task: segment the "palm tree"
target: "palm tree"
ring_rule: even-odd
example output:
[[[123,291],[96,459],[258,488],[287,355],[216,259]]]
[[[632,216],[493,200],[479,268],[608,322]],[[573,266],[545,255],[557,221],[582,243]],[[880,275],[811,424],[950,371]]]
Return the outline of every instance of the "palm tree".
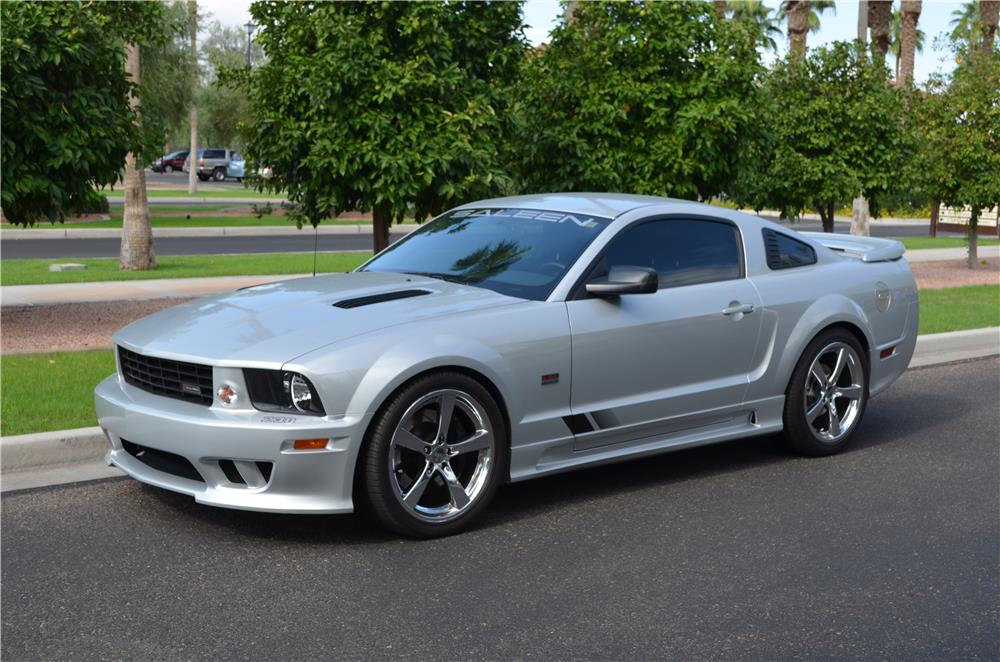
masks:
[[[782,0],[779,10],[779,18],[786,18],[788,26],[788,35],[790,42],[790,53],[793,58],[800,59],[805,56],[807,36],[808,32],[817,32],[820,25],[820,14],[830,9],[836,14],[836,7],[833,0]]]
[[[925,33],[917,27],[922,7],[921,0],[902,0],[900,12],[894,12],[892,20],[892,43],[891,48],[896,59],[896,86],[903,86],[912,82],[914,69],[914,53],[922,52],[925,38]]]
[[[131,152],[126,157],[124,172],[124,203],[122,233],[120,249],[120,270],[141,270],[154,269],[156,265],[152,234],[150,224],[145,178],[140,156]],[[140,50],[138,44],[129,44],[125,46],[126,54],[126,73],[137,87],[140,83]],[[129,95],[129,104],[136,113],[140,112],[139,99],[132,90]]]
[[[950,37],[953,41],[971,43],[979,42],[979,35],[981,27],[979,3],[975,0],[970,0],[952,12],[952,18],[949,24],[951,28]]]
[[[980,17],[983,27],[983,32],[982,49],[988,51],[992,49],[998,30],[998,23],[1000,23],[1000,0],[980,0],[979,4],[980,12]]]
[[[197,31],[197,0],[188,0],[190,40],[190,54],[192,71],[190,111],[190,134],[189,159],[190,166],[188,176],[188,194],[194,194],[197,190],[197,165],[198,133],[197,96],[199,84],[198,71],[198,62],[196,41]]]
[[[762,43],[768,50],[777,51],[777,45],[775,37],[781,35],[782,31],[778,24],[778,20],[771,9],[764,4],[763,0],[729,0],[727,9],[731,12],[733,20],[750,22],[756,25],[762,37]]]
[[[868,0],[868,23],[871,34],[873,51],[878,54],[884,59],[889,50],[892,18],[892,0]]]

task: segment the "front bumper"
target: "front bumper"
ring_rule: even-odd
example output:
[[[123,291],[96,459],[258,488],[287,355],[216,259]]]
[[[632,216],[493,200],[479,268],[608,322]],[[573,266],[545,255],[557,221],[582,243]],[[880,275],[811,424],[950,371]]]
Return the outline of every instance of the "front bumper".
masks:
[[[105,460],[143,483],[190,495],[203,504],[247,510],[288,513],[345,513],[353,511],[352,490],[355,463],[367,420],[346,417],[342,418],[278,415],[252,410],[228,411],[154,395],[123,383],[117,374],[102,381],[95,390],[95,406],[99,425],[106,431],[111,446]],[[203,480],[195,480],[155,467],[126,450],[123,441],[186,458]],[[221,462],[229,461],[245,467],[259,463],[273,463],[265,481],[231,482]],[[295,439],[328,438],[327,446],[320,450],[296,451],[291,446]]]

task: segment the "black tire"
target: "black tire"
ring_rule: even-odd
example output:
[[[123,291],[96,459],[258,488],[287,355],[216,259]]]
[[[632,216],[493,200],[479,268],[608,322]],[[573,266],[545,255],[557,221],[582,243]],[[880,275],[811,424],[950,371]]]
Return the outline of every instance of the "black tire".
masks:
[[[163,172],[166,173],[171,173],[173,172],[173,168],[172,166],[168,164],[163,167]]]
[[[495,400],[484,386],[474,379],[462,373],[444,371],[423,376],[406,385],[392,395],[380,409],[369,428],[365,443],[360,452],[358,478],[362,483],[354,492],[365,501],[360,505],[362,511],[372,513],[383,526],[403,536],[424,539],[450,535],[465,529],[478,520],[495,495],[507,472],[509,451],[505,421]],[[413,404],[433,393],[445,389],[461,391],[471,396],[483,407],[492,427],[491,462],[489,471],[478,494],[465,511],[446,521],[436,522],[425,521],[405,506],[390,472],[390,445],[402,417]]]
[[[203,181],[208,181],[209,177],[200,173],[197,176],[200,181],[205,182]]]
[[[212,176],[213,179],[218,182],[221,182],[225,180],[226,174],[225,169],[219,167],[214,170]]]
[[[787,387],[783,417],[783,437],[789,447],[796,452],[809,456],[823,456],[835,454],[846,448],[863,418],[869,395],[869,368],[867,354],[854,335],[843,328],[833,328],[823,332],[810,342],[797,363]],[[822,403],[824,390],[818,386],[818,380],[809,374],[815,360],[826,361],[819,370],[826,370],[839,347],[847,346],[856,353],[853,359],[847,351],[848,364],[841,370],[839,384],[827,382],[834,413],[830,416],[830,405]],[[845,385],[847,381],[856,381],[856,375],[848,370],[857,370],[864,380],[859,389]],[[849,425],[841,426],[839,417],[835,425],[832,419],[842,412],[851,414]],[[831,397],[839,392],[838,388],[857,393],[859,398]],[[807,406],[819,408],[814,423],[807,419]],[[829,370],[825,376],[829,377],[833,370]],[[851,407],[857,401],[857,408]]]

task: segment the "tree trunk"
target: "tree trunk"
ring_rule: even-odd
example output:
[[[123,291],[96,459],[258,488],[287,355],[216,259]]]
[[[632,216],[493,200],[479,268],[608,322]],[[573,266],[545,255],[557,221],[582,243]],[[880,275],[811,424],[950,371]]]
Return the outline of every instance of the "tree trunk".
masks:
[[[929,236],[933,238],[937,236],[940,207],[940,202],[936,200],[931,200],[930,219],[930,225]]]
[[[897,87],[904,87],[912,84],[914,69],[915,48],[917,37],[917,27],[922,8],[922,0],[902,0],[901,7],[901,20],[900,53],[897,63],[897,70],[896,83]]]
[[[191,90],[190,125],[190,140],[188,184],[188,193],[193,194],[197,192],[198,181],[197,176],[197,137],[197,95],[199,78],[196,40],[197,32],[197,0],[188,0],[190,39],[190,55],[192,71]]]
[[[579,0],[568,0],[564,8],[563,20],[567,24],[572,23],[574,16],[574,14],[579,4]]]
[[[974,269],[978,268],[978,221],[980,213],[980,209],[973,207],[971,211],[970,218],[967,230],[968,242],[968,256],[967,260],[969,269]]]
[[[980,18],[983,24],[983,36],[982,49],[988,52],[993,48],[1000,20],[1000,0],[980,0],[979,4],[980,14]]]
[[[860,0],[859,2],[857,31],[857,39],[867,45],[868,39],[868,0]]]
[[[853,202],[852,211],[852,216],[851,235],[870,236],[869,217],[869,205],[868,201],[863,195],[859,195]]]
[[[821,203],[817,206],[817,210],[821,218],[822,228],[823,232],[832,233],[834,232],[834,202],[825,203]]]
[[[809,0],[789,0],[786,5],[786,11],[788,27],[788,35],[790,42],[790,56],[796,60],[802,60],[806,52],[808,28]]]
[[[892,0],[869,0],[869,14],[868,21],[871,32],[873,49],[884,59],[888,52],[890,44],[892,12]]]
[[[725,19],[726,15],[727,7],[727,0],[715,0],[715,7],[718,14],[721,19]]]
[[[152,234],[150,225],[144,172],[141,157],[130,152],[126,157],[124,175],[124,205],[122,235],[120,251],[120,270],[141,270],[154,269],[156,265]],[[129,43],[126,47],[126,73],[137,86],[140,81],[140,54],[139,45]],[[129,102],[132,108],[139,112],[139,99],[130,92]]]
[[[373,249],[376,254],[388,247],[389,243],[389,232],[392,221],[391,215],[387,209],[378,206],[373,209]]]

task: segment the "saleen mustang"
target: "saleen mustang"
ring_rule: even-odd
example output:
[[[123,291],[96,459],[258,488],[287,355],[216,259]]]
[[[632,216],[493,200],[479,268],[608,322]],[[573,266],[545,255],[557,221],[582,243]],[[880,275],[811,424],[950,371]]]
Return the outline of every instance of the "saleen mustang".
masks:
[[[859,425],[870,397],[886,389],[906,369],[916,342],[918,304],[914,278],[896,241],[796,232],[754,216],[686,201],[615,194],[549,194],[468,203],[433,220],[352,272],[266,284],[186,303],[137,321],[115,334],[119,371],[96,387],[97,417],[111,444],[106,460],[140,481],[193,496],[201,504],[286,513],[345,513],[362,504],[386,526],[411,537],[439,536],[465,528],[483,512],[501,483],[724,440],[780,432],[795,451],[823,456],[843,449]]]

